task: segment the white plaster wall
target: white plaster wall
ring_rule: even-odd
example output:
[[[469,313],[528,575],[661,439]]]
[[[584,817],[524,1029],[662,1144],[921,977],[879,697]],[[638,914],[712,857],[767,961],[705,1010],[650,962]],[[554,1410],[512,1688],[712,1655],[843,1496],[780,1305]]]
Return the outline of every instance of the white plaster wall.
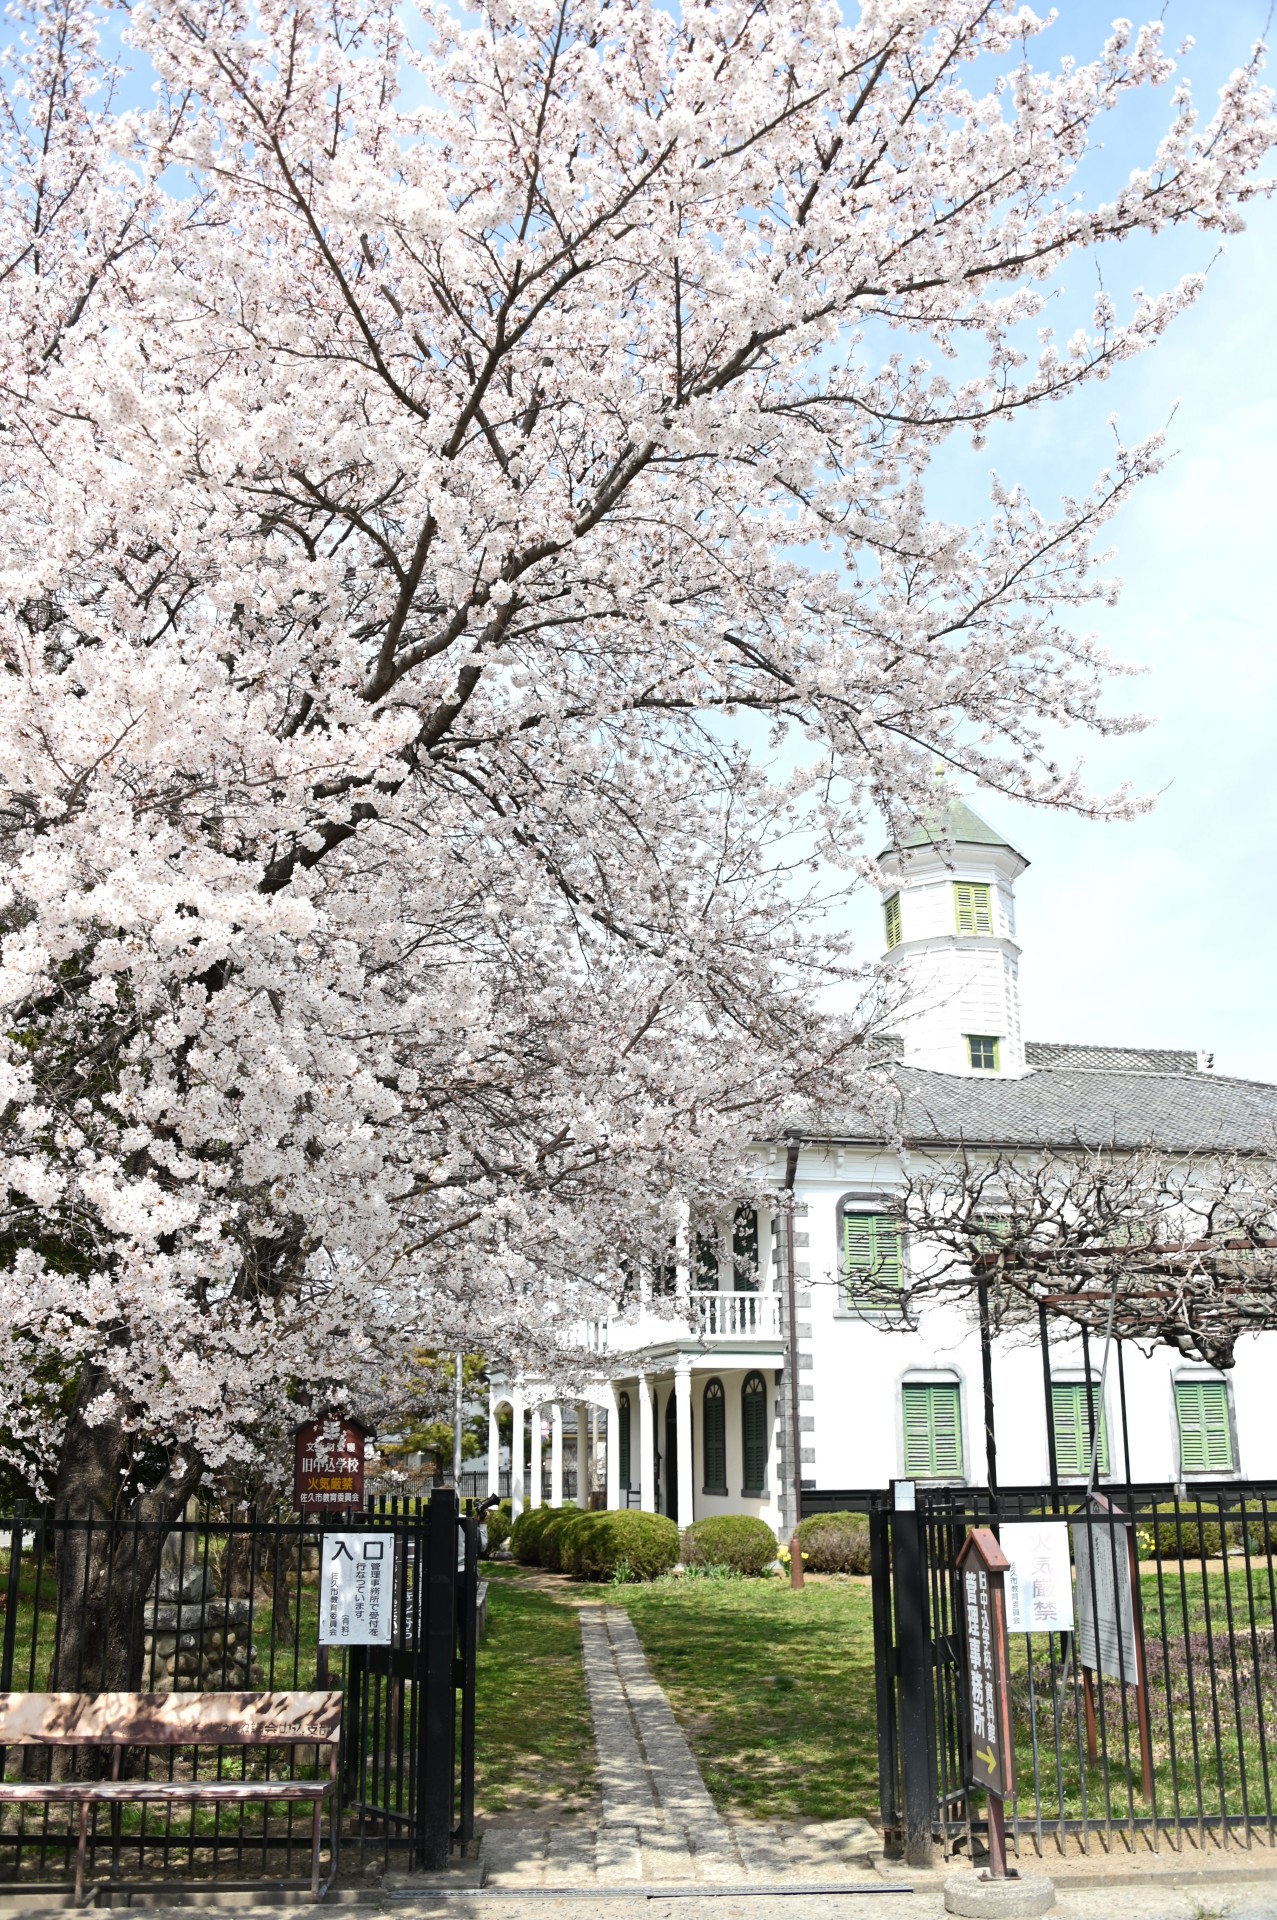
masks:
[[[980,1341],[971,1310],[942,1302],[923,1309],[917,1332],[890,1330],[842,1312],[837,1208],[845,1193],[880,1194],[899,1184],[899,1165],[891,1156],[845,1151],[837,1168],[835,1152],[808,1151],[802,1158],[797,1186],[807,1241],[808,1275],[798,1283],[811,1302],[798,1317],[812,1329],[799,1380],[812,1390],[801,1410],[815,1422],[803,1445],[816,1456],[804,1464],[803,1479],[822,1488],[882,1487],[902,1472],[900,1389],[904,1377],[957,1379],[963,1399],[965,1479],[976,1485],[986,1481]],[[1042,1360],[1036,1330],[1030,1327],[994,1343],[993,1374],[999,1479],[1006,1485],[1048,1484],[1049,1464]],[[1173,1385],[1176,1376],[1220,1377],[1162,1346],[1146,1355],[1128,1343],[1124,1356],[1131,1476],[1137,1481],[1173,1481],[1180,1477]],[[1233,1409],[1238,1473],[1245,1478],[1277,1478],[1277,1333],[1242,1338],[1229,1382]],[[1050,1329],[1051,1370],[1054,1378],[1083,1377],[1082,1343],[1054,1319]],[[1111,1476],[1125,1478],[1117,1361],[1114,1347],[1106,1388]],[[1091,1337],[1092,1377],[1098,1388],[1104,1343],[1102,1336]]]
[[[964,860],[960,865],[936,875],[914,877],[908,868],[899,877],[902,941],[952,937],[958,934],[954,888],[955,882],[973,882],[990,886],[994,936],[1015,940],[1014,892],[1011,885],[993,864]]]

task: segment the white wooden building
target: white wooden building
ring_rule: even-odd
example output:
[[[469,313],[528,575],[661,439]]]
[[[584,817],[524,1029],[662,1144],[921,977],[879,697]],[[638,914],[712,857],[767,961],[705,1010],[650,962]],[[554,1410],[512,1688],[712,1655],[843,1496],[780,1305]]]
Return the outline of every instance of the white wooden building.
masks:
[[[543,1444],[550,1453],[550,1498],[562,1499],[563,1422],[588,1471],[575,1482],[582,1505],[592,1485],[611,1505],[632,1504],[687,1520],[725,1511],[760,1514],[784,1537],[794,1520],[793,1436],[797,1435],[802,1485],[824,1489],[884,1487],[896,1478],[983,1482],[986,1476],[981,1344],[968,1304],[936,1301],[908,1328],[900,1315],[865,1308],[863,1276],[887,1287],[911,1254],[897,1224],[902,1160],[872,1119],[852,1114],[838,1131],[755,1147],[768,1186],[794,1188],[794,1316],[790,1329],[784,1220],[742,1208],[719,1224],[717,1245],[692,1242],[672,1299],[647,1298],[639,1317],[595,1328],[600,1374],[584,1400],[565,1409],[548,1384],[493,1382],[489,1482],[497,1490],[497,1409],[513,1405],[516,1431],[511,1488],[516,1508],[541,1498]],[[1014,885],[1028,861],[960,799],[948,805],[942,827],[880,857],[894,888],[884,902],[884,946],[906,992],[893,1071],[910,1155],[942,1161],[957,1147],[995,1151],[1155,1145],[1171,1154],[1260,1149],[1277,1137],[1277,1087],[1215,1075],[1204,1052],[1026,1042],[1021,1031]],[[1241,1338],[1233,1371],[1224,1376],[1161,1347],[1147,1355],[1124,1342],[1121,1379],[1110,1369],[1101,1424],[1101,1472],[1136,1481],[1172,1482],[1239,1476],[1277,1479],[1277,1334]],[[1038,1341],[1018,1336],[995,1344],[992,1377],[1002,1484],[1047,1483],[1049,1404],[1060,1478],[1084,1474],[1089,1447],[1082,1341],[1056,1320],[1045,1365]]]

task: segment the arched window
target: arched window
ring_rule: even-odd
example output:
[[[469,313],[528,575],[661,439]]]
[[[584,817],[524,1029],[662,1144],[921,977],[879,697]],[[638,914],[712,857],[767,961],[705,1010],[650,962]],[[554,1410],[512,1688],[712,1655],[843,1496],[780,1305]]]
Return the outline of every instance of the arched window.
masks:
[[[707,1382],[703,1395],[703,1444],[704,1490],[707,1494],[727,1494],[725,1395],[722,1381],[716,1377]]]
[[[762,1495],[766,1490],[766,1473],[768,1450],[767,1420],[768,1416],[767,1389],[760,1374],[752,1372],[745,1377],[742,1390],[743,1495]]]
[[[617,1416],[619,1467],[619,1485],[624,1491],[631,1487],[631,1408],[630,1397],[627,1391],[622,1391],[618,1397],[618,1412]]]

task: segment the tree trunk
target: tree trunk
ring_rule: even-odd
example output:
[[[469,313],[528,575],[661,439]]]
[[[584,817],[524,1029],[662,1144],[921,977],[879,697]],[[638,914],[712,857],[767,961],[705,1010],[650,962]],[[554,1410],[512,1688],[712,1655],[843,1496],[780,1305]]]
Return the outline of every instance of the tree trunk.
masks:
[[[143,1671],[143,1607],[153,1588],[164,1539],[201,1475],[201,1463],[192,1456],[174,1461],[160,1483],[121,1511],[118,1498],[132,1463],[132,1437],[118,1416],[90,1423],[87,1410],[112,1389],[103,1367],[89,1362],[82,1371],[64,1437],[55,1495],[58,1622],[49,1685],[55,1691],[139,1690]]]

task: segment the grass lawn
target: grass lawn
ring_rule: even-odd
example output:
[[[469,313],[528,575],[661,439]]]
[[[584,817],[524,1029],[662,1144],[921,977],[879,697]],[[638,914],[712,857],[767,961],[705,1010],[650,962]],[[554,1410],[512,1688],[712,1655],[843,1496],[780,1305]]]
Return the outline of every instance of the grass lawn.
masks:
[[[586,1599],[624,1607],[693,1747],[710,1792],[721,1810],[759,1818],[823,1819],[876,1814],[878,1797],[869,1583],[850,1580],[809,1581],[800,1593],[778,1580],[660,1580],[649,1585],[589,1587],[500,1565],[490,1568],[489,1631],[479,1674],[477,1804],[488,1814],[553,1802],[567,1810],[593,1785],[593,1747],[580,1659],[577,1608]]]
[[[868,1580],[809,1579],[800,1592],[778,1579],[726,1581],[670,1580],[602,1592],[627,1610],[656,1676],[684,1727],[718,1808],[756,1818],[807,1819],[876,1818],[879,1797],[871,1606]]]
[[[573,1815],[588,1811],[596,1804],[597,1789],[592,1725],[583,1672],[577,1609],[566,1596],[543,1590],[543,1583],[511,1566],[487,1563],[482,1571],[489,1582],[488,1631],[478,1659],[476,1710],[476,1808],[482,1815]]]
[[[1205,1567],[1191,1561],[1142,1568],[1140,1577],[1155,1801],[1160,1816],[1177,1813],[1188,1823],[1224,1812],[1265,1820],[1270,1792],[1277,1788],[1277,1769],[1269,1756],[1277,1724],[1277,1648],[1274,1629],[1274,1596],[1266,1558],[1248,1567],[1240,1557]],[[1107,1793],[1116,1819],[1151,1811],[1142,1799],[1135,1694],[1110,1678],[1096,1688],[1097,1710],[1103,1700],[1099,1764],[1088,1763],[1076,1679],[1052,1670],[1046,1641],[1034,1641],[1032,1678],[1025,1639],[1016,1635],[1010,1647],[1021,1817],[1033,1818],[1036,1794],[1046,1824],[1058,1816],[1103,1818]],[[1034,1707],[1040,1740],[1036,1777],[1030,1735]],[[1054,1683],[1058,1689],[1058,1748]]]

